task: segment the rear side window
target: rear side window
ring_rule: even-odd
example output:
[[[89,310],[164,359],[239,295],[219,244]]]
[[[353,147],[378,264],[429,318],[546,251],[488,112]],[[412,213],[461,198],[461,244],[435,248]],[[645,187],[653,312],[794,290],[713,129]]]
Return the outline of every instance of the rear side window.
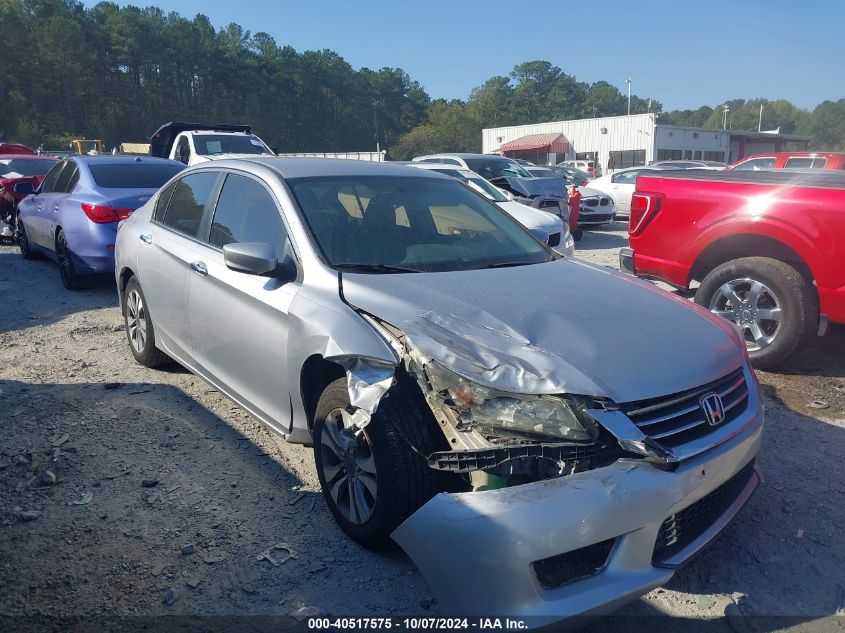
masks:
[[[47,174],[41,186],[40,193],[51,193],[53,192],[61,171],[67,163],[67,161],[63,161],[54,166]]]
[[[185,167],[177,164],[146,163],[132,162],[126,163],[94,164],[90,165],[91,174],[97,186],[102,188],[129,189],[141,188],[148,189],[157,189]]]
[[[74,161],[68,161],[66,168],[62,171],[54,185],[53,192],[58,193],[70,193],[78,181],[79,179],[79,167]]]
[[[159,195],[156,201],[154,213],[154,220],[161,222],[163,219],[167,205],[178,182],[173,182],[164,189]]]
[[[192,238],[197,238],[205,207],[208,203],[218,177],[218,172],[203,172],[189,175],[177,181],[163,218],[163,224],[182,234]]]
[[[809,168],[813,166],[813,157],[791,157],[786,161],[785,166],[788,168]]]
[[[227,244],[238,242],[263,242],[271,244],[275,248],[277,257],[281,257],[284,250],[287,235],[280,214],[273,198],[267,189],[255,180],[230,173],[226,179],[219,198],[210,232],[209,243],[213,246],[220,248]]]

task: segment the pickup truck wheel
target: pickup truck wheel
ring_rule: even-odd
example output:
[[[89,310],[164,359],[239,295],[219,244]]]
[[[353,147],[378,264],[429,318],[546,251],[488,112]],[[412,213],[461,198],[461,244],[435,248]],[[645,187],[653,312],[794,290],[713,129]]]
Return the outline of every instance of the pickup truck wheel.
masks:
[[[438,492],[444,489],[439,472],[429,468],[424,458],[411,448],[410,444],[425,455],[439,449],[435,434],[440,434],[418,410],[400,387],[396,386],[390,397],[383,398],[373,419],[357,437],[349,428],[347,408],[350,404],[346,377],[331,382],[321,396],[316,407],[313,440],[315,463],[323,494],[334,518],[344,532],[363,546],[373,549],[391,548],[390,534],[402,522]]]
[[[756,368],[768,368],[780,363],[793,353],[812,332],[818,317],[817,301],[811,287],[797,270],[781,261],[762,257],[750,257],[730,261],[714,269],[704,278],[695,295],[695,302],[712,312],[734,322],[742,328],[752,363]]]

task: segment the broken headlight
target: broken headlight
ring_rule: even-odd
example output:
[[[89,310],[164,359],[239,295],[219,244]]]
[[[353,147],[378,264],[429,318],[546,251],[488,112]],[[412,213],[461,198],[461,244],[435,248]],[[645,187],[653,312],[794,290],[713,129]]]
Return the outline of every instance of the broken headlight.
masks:
[[[594,441],[598,436],[598,425],[577,399],[546,395],[525,395],[499,391],[480,385],[461,376],[436,362],[426,365],[426,372],[434,390],[442,394],[450,403],[459,416],[462,423],[492,430],[503,430],[520,433],[544,435],[571,441]]]

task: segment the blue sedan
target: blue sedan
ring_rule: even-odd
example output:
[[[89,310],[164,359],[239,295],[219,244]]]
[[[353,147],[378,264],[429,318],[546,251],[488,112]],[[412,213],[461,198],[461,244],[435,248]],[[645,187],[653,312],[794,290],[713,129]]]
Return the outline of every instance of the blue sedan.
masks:
[[[63,285],[72,291],[90,286],[93,274],[114,272],[114,248],[118,223],[146,202],[159,188],[184,167],[181,163],[165,159],[123,156],[74,156],[60,162],[48,172],[39,188],[20,202],[17,240],[23,257],[29,259],[45,255],[58,262]]]

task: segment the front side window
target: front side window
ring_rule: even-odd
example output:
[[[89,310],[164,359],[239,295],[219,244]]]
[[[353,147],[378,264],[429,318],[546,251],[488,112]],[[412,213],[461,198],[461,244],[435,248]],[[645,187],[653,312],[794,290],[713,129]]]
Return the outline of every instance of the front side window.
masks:
[[[228,244],[239,242],[262,242],[271,244],[275,249],[277,258],[281,258],[284,251],[287,234],[278,209],[272,195],[258,181],[242,176],[231,174],[226,177],[216,208],[210,232],[209,243],[219,249]]]
[[[374,272],[466,270],[501,265],[521,265],[551,260],[552,254],[525,229],[495,205],[458,182],[431,178],[373,176],[356,178],[333,177],[292,179],[287,181],[316,243],[329,265],[339,270]],[[348,197],[350,190],[361,206],[361,218],[338,202],[342,193]]]
[[[197,238],[204,211],[218,178],[218,172],[205,171],[188,175],[177,182],[169,201],[162,223],[175,231],[192,238]]]
[[[733,169],[740,170],[749,170],[770,169],[774,167],[775,161],[775,157],[766,157],[762,158],[752,159],[739,164]]]
[[[174,155],[175,160],[179,161],[187,165],[190,160],[191,152],[189,140],[183,136],[180,139],[177,145],[176,151]]]

